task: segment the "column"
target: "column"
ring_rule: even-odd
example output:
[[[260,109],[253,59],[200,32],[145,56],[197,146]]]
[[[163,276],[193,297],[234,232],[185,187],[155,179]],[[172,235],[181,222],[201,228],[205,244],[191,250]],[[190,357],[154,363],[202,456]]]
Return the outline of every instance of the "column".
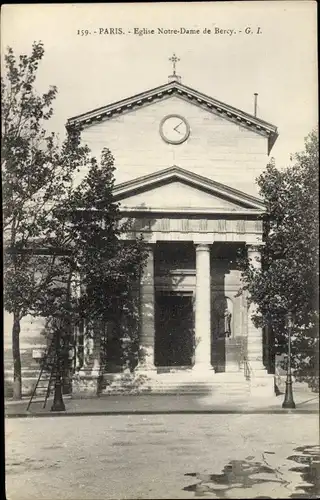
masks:
[[[247,354],[249,363],[252,370],[264,370],[263,359],[263,343],[262,328],[257,328],[254,324],[252,320],[252,315],[254,315],[256,311],[257,307],[254,303],[251,303],[248,309],[248,325]],[[249,259],[252,266],[256,269],[261,269],[261,256],[260,249],[258,245],[248,245],[247,248],[248,259]]]
[[[74,354],[74,367],[77,372],[83,367],[84,349],[84,336],[83,325],[79,326],[79,325],[75,328],[74,337],[75,335]],[[72,283],[73,287],[73,294],[77,301],[79,301],[81,297],[81,277],[79,272],[76,272]]]
[[[200,243],[196,245],[196,299],[195,322],[195,363],[193,369],[195,370],[204,371],[213,370],[211,363],[211,285],[210,262],[210,246],[207,244]]]
[[[274,379],[273,375],[269,375],[263,364],[263,341],[262,328],[257,328],[252,321],[252,315],[256,313],[257,307],[254,303],[251,303],[248,309],[248,326],[247,349],[247,356],[250,381],[250,392],[252,397],[270,397],[274,396]],[[252,265],[257,269],[261,269],[261,255],[259,245],[248,245],[247,247],[248,257]]]
[[[94,338],[89,337],[87,333],[85,323],[77,329],[76,356],[76,370],[73,377],[73,381],[72,390],[73,394],[83,397],[87,397],[96,396],[99,392],[100,362],[100,343],[99,334]],[[79,300],[81,296],[81,277],[79,273],[76,274],[74,284],[74,294]]]
[[[154,249],[152,245],[149,245],[147,259],[140,285],[140,342],[139,363],[137,369],[138,371],[155,370],[154,361],[155,324],[155,309],[154,304],[155,300],[154,277]]]

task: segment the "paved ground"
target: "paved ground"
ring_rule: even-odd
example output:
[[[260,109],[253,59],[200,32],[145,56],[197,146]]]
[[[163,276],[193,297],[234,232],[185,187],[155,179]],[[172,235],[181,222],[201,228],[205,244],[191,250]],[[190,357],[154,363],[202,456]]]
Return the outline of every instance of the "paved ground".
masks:
[[[75,415],[82,414],[88,415],[97,414],[110,414],[118,413],[122,414],[135,413],[203,413],[207,412],[216,413],[264,413],[277,412],[284,413],[288,411],[282,409],[283,395],[266,398],[251,398],[250,402],[247,399],[224,397],[210,394],[201,396],[189,395],[137,395],[108,396],[100,398],[86,399],[76,399],[64,398],[66,412],[61,414]],[[34,401],[27,412],[28,399],[19,402],[7,401],[5,405],[6,416],[50,415],[52,400],[48,401],[45,409],[42,408],[43,399]],[[295,412],[319,412],[319,395],[308,391],[296,391],[294,397],[296,408]]]
[[[157,415],[124,415],[58,418],[54,416],[46,418],[18,418],[6,420],[6,487],[8,500],[81,500],[167,498],[274,498],[317,498],[320,491],[318,435],[318,416],[313,414],[239,414],[221,415],[217,414]]]

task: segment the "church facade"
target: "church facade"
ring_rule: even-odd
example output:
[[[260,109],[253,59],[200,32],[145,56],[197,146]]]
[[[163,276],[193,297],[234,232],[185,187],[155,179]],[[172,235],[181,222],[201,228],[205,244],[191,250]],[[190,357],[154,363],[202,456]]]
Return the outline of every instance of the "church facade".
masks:
[[[140,314],[139,329],[140,356],[135,370],[130,375],[124,367],[102,373],[105,393],[130,392],[221,392],[230,397],[240,394],[268,396],[274,393],[274,382],[264,355],[268,340],[261,329],[256,327],[251,320],[255,305],[249,305],[247,295],[238,293],[241,285],[241,274],[236,262],[239,249],[244,250],[255,266],[260,266],[259,256],[263,238],[262,215],[265,207],[259,197],[255,179],[265,169],[271,149],[278,136],[276,127],[256,117],[217,100],[183,84],[175,69],[166,84],[69,119],[67,129],[75,127],[81,131],[81,141],[89,146],[94,156],[99,157],[103,148],[108,147],[114,156],[116,165],[114,196],[120,205],[123,216],[134,219],[133,235],[142,234],[148,246],[148,259],[139,288]],[[101,371],[99,345],[90,340],[75,346],[72,393],[91,395],[97,394]],[[29,323],[25,335],[22,327],[22,361],[32,358],[24,374],[24,385],[35,381],[37,360],[41,354]]]
[[[183,85],[175,70],[166,84],[68,120],[67,127],[77,127],[81,132],[81,139],[98,157],[103,147],[108,147],[115,157],[116,172],[115,199],[119,201],[123,215],[134,219],[134,234],[141,233],[148,245],[148,260],[140,285],[140,357],[132,378],[141,383],[130,386],[131,390],[157,392],[194,392],[213,389],[232,394],[245,391],[249,394],[268,395],[273,394],[273,376],[269,375],[263,354],[266,340],[261,329],[255,327],[251,319],[255,305],[248,305],[246,294],[239,294],[241,274],[237,266],[237,252],[244,248],[254,265],[260,266],[259,256],[263,238],[262,215],[265,209],[258,195],[255,179],[265,168],[268,156],[277,137],[277,127]],[[73,384],[73,392],[94,392],[101,369],[95,347],[90,344],[83,359],[87,360],[78,372]],[[124,373],[104,374],[107,380],[106,393],[123,389]]]

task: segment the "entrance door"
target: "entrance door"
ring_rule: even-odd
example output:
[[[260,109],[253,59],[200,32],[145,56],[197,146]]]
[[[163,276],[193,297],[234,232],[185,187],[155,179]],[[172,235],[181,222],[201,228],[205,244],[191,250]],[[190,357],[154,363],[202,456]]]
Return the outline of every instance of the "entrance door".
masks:
[[[156,366],[191,366],[193,358],[194,343],[193,326],[193,313],[192,296],[173,294],[168,294],[158,293],[156,296],[155,319],[155,328],[156,332],[155,339],[155,362]]]

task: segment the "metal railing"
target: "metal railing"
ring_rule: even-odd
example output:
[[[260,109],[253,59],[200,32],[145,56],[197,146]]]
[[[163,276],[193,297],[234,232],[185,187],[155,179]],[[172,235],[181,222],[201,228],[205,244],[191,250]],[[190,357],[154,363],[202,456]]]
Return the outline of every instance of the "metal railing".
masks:
[[[248,360],[246,357],[243,357],[244,369],[244,375],[246,380],[249,381],[251,379],[252,369]]]

